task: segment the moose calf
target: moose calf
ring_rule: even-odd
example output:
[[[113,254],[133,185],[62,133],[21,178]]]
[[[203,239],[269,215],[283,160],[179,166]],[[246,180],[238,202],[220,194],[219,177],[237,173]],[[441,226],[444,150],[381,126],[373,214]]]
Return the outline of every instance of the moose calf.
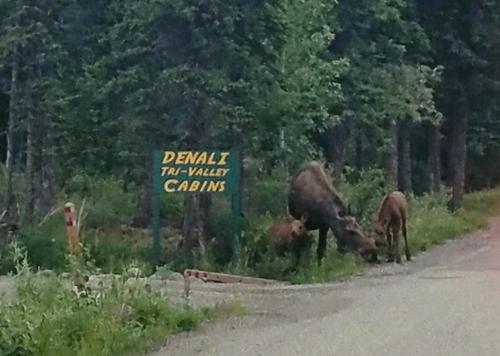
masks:
[[[309,241],[306,228],[305,227],[305,219],[301,218],[300,220],[292,219],[286,222],[275,224],[268,228],[266,234],[269,245],[275,248],[276,251],[281,254],[288,251],[292,251],[297,259],[299,259],[304,249],[306,248]]]
[[[397,190],[386,195],[382,200],[375,222],[374,231],[375,235],[374,237],[375,241],[378,246],[387,244],[387,255],[389,262],[393,262],[395,258],[397,263],[401,263],[401,258],[399,244],[399,235],[401,231],[404,237],[406,259],[410,261],[411,257],[408,245],[407,236],[407,228],[408,206],[405,195]]]

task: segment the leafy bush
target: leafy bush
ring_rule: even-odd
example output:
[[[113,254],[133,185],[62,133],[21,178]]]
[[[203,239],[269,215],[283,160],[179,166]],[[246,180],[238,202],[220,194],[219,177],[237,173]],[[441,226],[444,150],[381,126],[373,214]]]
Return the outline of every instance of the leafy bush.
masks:
[[[25,258],[18,258],[23,255],[18,252],[16,281],[17,293],[16,298],[0,305],[0,355],[35,355],[40,356],[63,355],[73,355],[92,356],[121,354],[125,352],[145,350],[171,333],[192,329],[207,315],[200,311],[185,310],[175,307],[159,294],[154,292],[148,292],[142,283],[126,284],[124,279],[119,278],[109,286],[103,288],[100,294],[92,294],[81,296],[71,291],[62,279],[55,276],[40,278],[33,274]]]
[[[288,183],[286,178],[277,175],[265,179],[261,178],[255,178],[246,184],[246,187],[244,201],[244,206],[246,207],[248,215],[255,216],[267,214],[271,214],[273,216],[279,216],[284,215],[287,211],[287,201]]]
[[[171,194],[162,194],[160,197],[160,214],[161,218],[165,221],[168,226],[182,228],[184,209],[184,199],[185,195],[182,193],[175,193]]]
[[[102,230],[91,230],[81,231],[81,241],[89,248],[91,256],[97,266],[107,273],[119,273],[128,265],[141,262],[148,273],[153,271],[150,265],[152,239],[149,233],[144,234],[139,231],[132,230],[126,234],[121,232],[119,228]],[[57,272],[67,271],[67,237],[63,213],[56,213],[45,221],[42,225],[28,226],[21,231],[20,241],[26,248],[30,264],[36,268],[53,270]],[[0,273],[6,273],[12,270],[12,262],[8,251],[4,251],[5,258],[0,263]]]
[[[349,183],[346,183],[339,187],[339,191],[346,203],[350,204],[353,209],[356,216],[360,223],[365,229],[370,227],[373,223],[373,217],[376,213],[379,207],[380,202],[386,192],[385,180],[383,171],[379,169],[367,169],[359,172],[356,178],[351,178]]]
[[[113,226],[126,223],[130,220],[134,211],[135,203],[135,194],[125,191],[123,182],[113,177],[92,177],[85,175],[77,175],[67,182],[65,191],[67,199],[80,206],[83,199],[86,198],[85,212],[86,216],[85,223],[87,227],[94,228],[106,226]]]
[[[65,219],[62,212],[53,215],[49,218],[41,225],[34,225],[24,228],[21,232],[21,240],[27,250],[28,257],[30,262],[34,267],[44,269],[49,269],[57,271],[62,271],[66,269],[67,239],[65,227]]]
[[[446,202],[448,198],[445,194],[437,195],[428,195],[413,199],[410,206],[411,210],[411,215],[409,221],[409,245],[413,251],[420,251],[428,249],[432,245],[441,243],[447,239],[461,236],[465,234],[487,226],[487,217],[500,212],[500,189],[487,190],[466,195],[463,206],[463,208],[454,213],[450,213],[446,207]]]
[[[241,238],[238,262],[227,267],[226,271],[233,273],[255,275],[263,278],[278,279],[290,279],[291,275],[302,268],[307,268],[311,262],[311,249],[303,251],[300,261],[296,261],[291,250],[283,255],[276,255],[275,249],[270,249],[266,237],[266,230],[276,219],[272,218],[269,213],[247,221]],[[312,242],[314,237],[310,235]]]
[[[7,245],[4,249],[0,250],[0,275],[5,275],[10,273],[14,271],[15,267],[14,252],[14,243],[9,243],[11,244]]]
[[[87,232],[85,238],[85,243],[89,248],[90,254],[95,261],[96,267],[100,268],[107,273],[120,273],[127,265],[139,263],[136,261],[141,261],[148,272],[152,272],[152,267],[150,264],[151,259],[152,239],[149,234],[145,236],[137,232],[133,232],[126,234],[108,229],[103,231],[97,230]]]
[[[229,263],[231,259],[233,251],[232,249],[235,230],[232,212],[228,203],[223,201],[215,201],[212,209],[210,219],[210,225],[214,235],[214,240],[209,249],[210,252],[213,256],[217,264],[223,265]]]

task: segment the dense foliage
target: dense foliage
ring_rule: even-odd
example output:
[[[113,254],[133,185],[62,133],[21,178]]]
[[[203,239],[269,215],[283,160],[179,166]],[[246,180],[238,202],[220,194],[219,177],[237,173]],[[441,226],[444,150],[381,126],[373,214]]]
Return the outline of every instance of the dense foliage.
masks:
[[[444,183],[452,189],[449,209],[460,208],[465,191],[492,186],[500,181],[500,171],[495,161],[500,157],[499,93],[500,5],[495,0],[432,0],[293,1],[177,0],[111,1],[93,0],[0,0],[0,159],[0,172],[5,178],[0,186],[0,240],[15,226],[23,226],[19,234],[34,251],[48,251],[64,241],[62,237],[47,247],[34,236],[52,234],[50,217],[58,220],[57,206],[64,199],[73,199],[79,206],[85,201],[85,236],[105,265],[103,248],[128,250],[120,239],[128,234],[127,225],[147,229],[151,219],[151,151],[157,148],[241,147],[244,177],[242,187],[246,234],[268,212],[272,218],[286,214],[286,179],[307,159],[326,159],[337,184],[356,209],[358,217],[367,227],[379,199],[388,189],[397,188],[411,194],[438,193]],[[202,196],[174,196],[162,202],[162,215],[169,223],[163,237],[192,236],[201,230],[200,243],[215,247],[219,260],[227,261],[228,203]],[[138,254],[147,257],[146,246],[137,241]],[[32,256],[39,266],[48,263]],[[65,267],[55,262],[53,268]]]

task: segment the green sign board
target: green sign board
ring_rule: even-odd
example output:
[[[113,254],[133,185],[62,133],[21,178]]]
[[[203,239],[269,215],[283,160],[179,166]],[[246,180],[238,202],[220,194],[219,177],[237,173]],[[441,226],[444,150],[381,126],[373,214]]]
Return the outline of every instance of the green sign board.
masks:
[[[159,198],[161,194],[184,193],[223,193],[231,199],[231,203],[233,215],[234,230],[233,251],[237,252],[240,227],[239,223],[241,210],[239,193],[240,167],[239,153],[235,151],[183,151],[168,150],[164,151],[156,151],[153,158],[154,180],[153,209],[153,252],[155,265],[159,263],[160,245],[160,225]]]

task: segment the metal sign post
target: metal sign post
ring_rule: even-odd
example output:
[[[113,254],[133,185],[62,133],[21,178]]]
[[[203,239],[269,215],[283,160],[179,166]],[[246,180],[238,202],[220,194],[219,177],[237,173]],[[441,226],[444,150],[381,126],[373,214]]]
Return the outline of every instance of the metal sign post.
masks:
[[[232,250],[233,260],[236,261],[239,259],[239,244],[241,235],[241,210],[240,181],[241,178],[240,175],[241,170],[240,163],[241,165],[239,151],[235,150],[232,153],[230,161],[230,170],[233,174],[231,176],[232,180],[230,186],[232,216],[233,220],[233,229]]]
[[[161,151],[155,151],[153,155],[153,167],[154,171],[153,176],[153,183],[152,206],[152,215],[153,247],[152,255],[153,259],[154,266],[159,266],[160,260],[160,252],[161,248],[160,239],[161,238],[160,233],[161,226],[160,225],[160,202],[159,202],[161,190],[161,182],[160,175],[156,173],[160,171],[161,155]]]

